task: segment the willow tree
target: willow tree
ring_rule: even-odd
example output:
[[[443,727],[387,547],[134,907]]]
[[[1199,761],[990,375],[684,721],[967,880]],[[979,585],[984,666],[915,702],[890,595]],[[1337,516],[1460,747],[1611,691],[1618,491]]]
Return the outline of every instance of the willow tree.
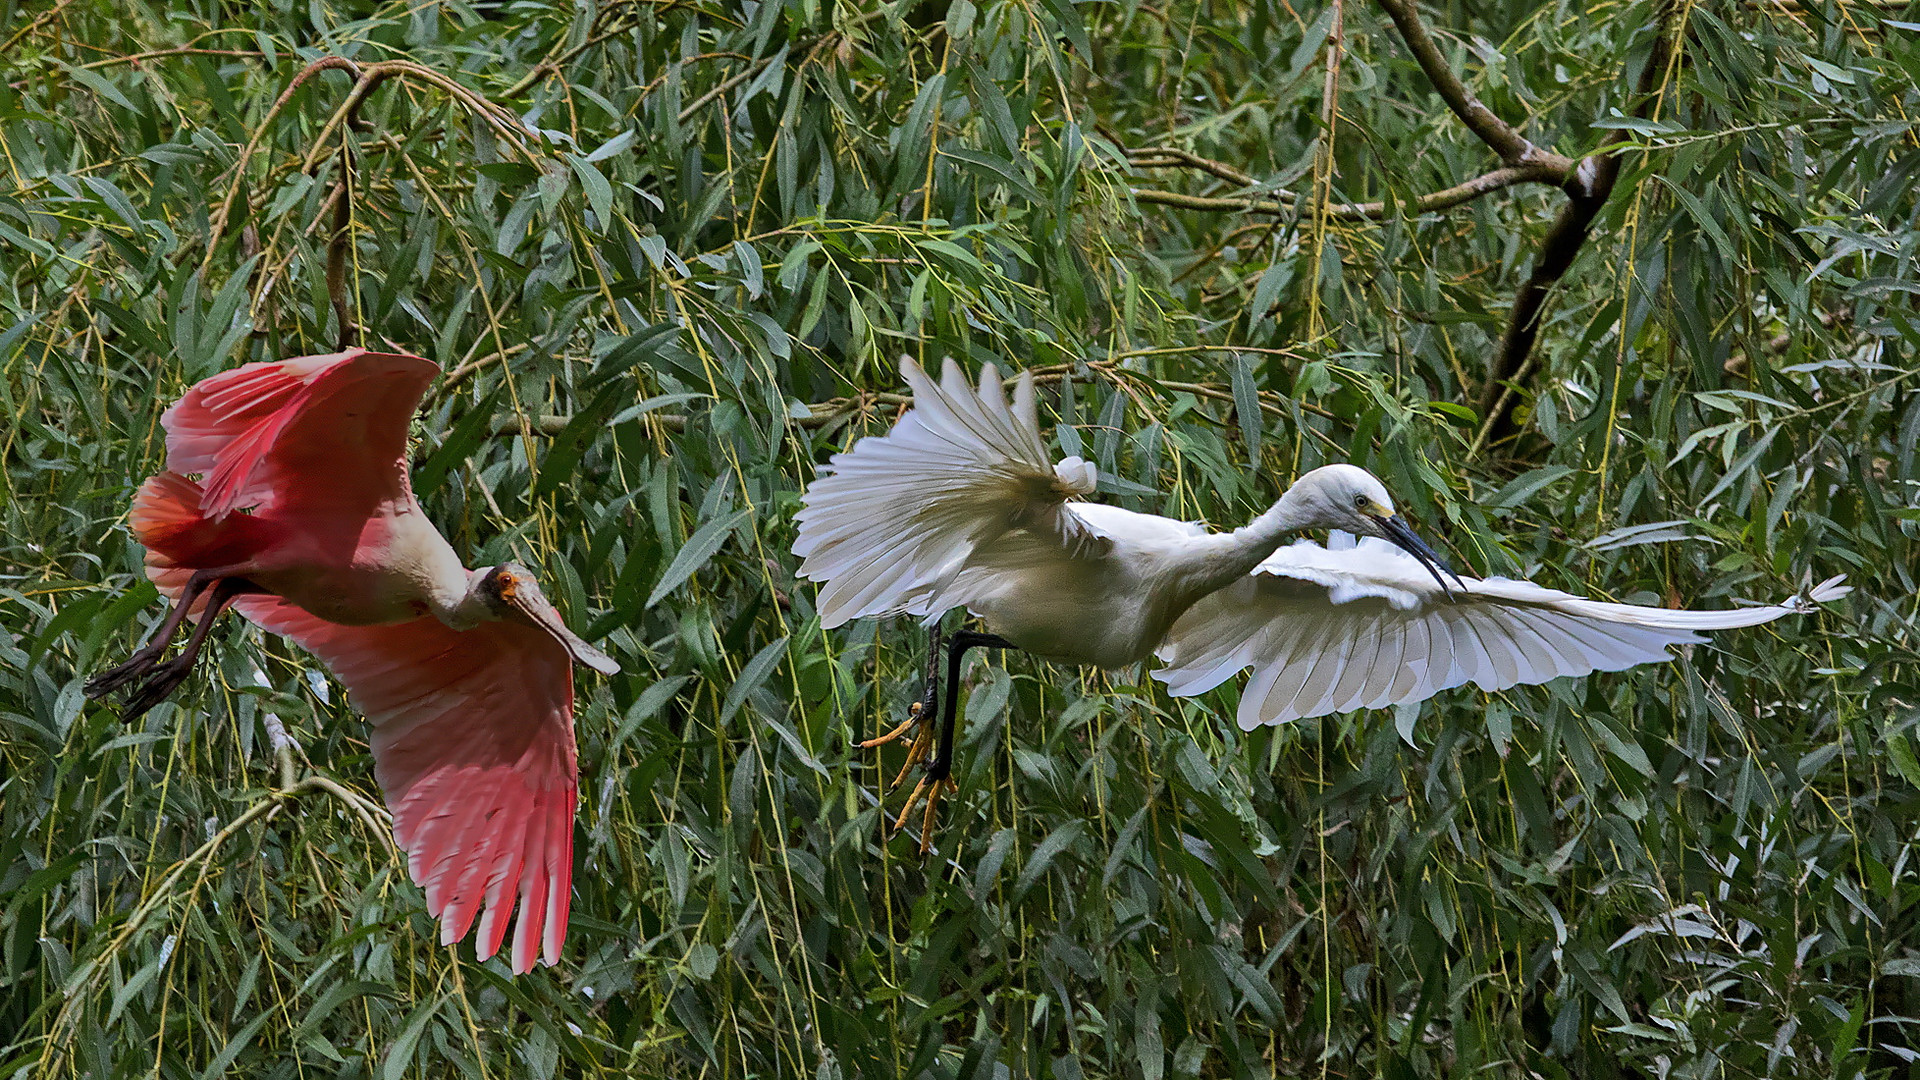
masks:
[[[1913,1059],[1916,758],[1920,397],[1915,392],[1917,17],[1893,3],[979,3],[154,3],[66,0],[0,6],[0,456],[0,1076],[1094,1076],[1901,1073]],[[934,858],[885,837],[880,797],[899,757],[854,749],[918,696],[921,628],[905,621],[823,632],[788,550],[798,493],[824,456],[899,413],[898,355],[1037,369],[1061,452],[1093,460],[1118,504],[1228,524],[1267,504],[1298,470],[1339,459],[1371,467],[1462,566],[1634,602],[1723,606],[1847,571],[1861,588],[1835,611],[1698,646],[1667,667],[1239,734],[1233,687],[1175,702],[1140,671],[1088,676],[1009,656],[970,675],[960,781]],[[422,353],[446,371],[418,417],[414,479],[429,512],[471,563],[519,559],[627,670],[583,703],[575,910],[565,963],[522,979],[441,946],[379,818],[363,727],[307,656],[234,622],[218,631],[206,679],[130,728],[79,688],[160,614],[123,521],[130,488],[162,459],[157,415],[189,382],[239,362],[326,351],[353,340]]]

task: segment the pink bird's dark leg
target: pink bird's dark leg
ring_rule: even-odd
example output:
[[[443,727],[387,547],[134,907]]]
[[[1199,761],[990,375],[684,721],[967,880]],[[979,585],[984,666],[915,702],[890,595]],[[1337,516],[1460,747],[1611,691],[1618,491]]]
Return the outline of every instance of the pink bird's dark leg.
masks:
[[[213,583],[202,612],[181,654],[175,659],[148,664],[140,685],[130,694],[122,713],[123,721],[133,721],[169,696],[190,673],[219,614],[237,597],[266,592],[245,578],[223,577]]]
[[[162,660],[170,643],[192,606],[207,587],[225,576],[225,569],[196,571],[187,581],[174,605],[148,642],[134,652],[126,661],[95,676],[84,685],[84,692],[88,698],[97,699],[144,675]]]

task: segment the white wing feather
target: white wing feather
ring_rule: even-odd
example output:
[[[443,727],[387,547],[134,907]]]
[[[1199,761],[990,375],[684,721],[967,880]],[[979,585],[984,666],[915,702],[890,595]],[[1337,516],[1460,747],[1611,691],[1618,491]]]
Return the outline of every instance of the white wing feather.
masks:
[[[1277,551],[1246,578],[1201,600],[1174,625],[1158,655],[1168,666],[1153,673],[1177,696],[1201,694],[1250,666],[1255,669],[1242,694],[1237,719],[1243,729],[1346,711],[1416,702],[1469,681],[1487,691],[1669,660],[1668,646],[1704,641],[1696,632],[1750,626],[1808,610],[1850,592],[1839,576],[1784,604],[1717,611],[1676,610],[1593,601],[1515,579],[1466,579],[1450,601],[1420,563],[1386,541],[1335,534],[1328,548],[1306,540]]]
[[[1032,374],[1023,372],[1009,406],[1000,377],[992,364],[983,368],[977,388],[970,386],[958,365],[949,358],[938,385],[911,358],[902,358],[900,370],[913,391],[914,405],[885,436],[867,437],[831,459],[804,495],[793,552],[803,557],[800,575],[824,583],[817,602],[823,625],[832,628],[855,618],[898,613],[925,615],[944,610],[958,601],[943,597],[977,548],[1017,530],[1048,538],[1065,554],[1078,554],[1104,543],[1097,530],[1065,508],[1068,497],[1092,493],[1096,478],[1094,465],[1076,457],[1050,464],[1040,433]]]

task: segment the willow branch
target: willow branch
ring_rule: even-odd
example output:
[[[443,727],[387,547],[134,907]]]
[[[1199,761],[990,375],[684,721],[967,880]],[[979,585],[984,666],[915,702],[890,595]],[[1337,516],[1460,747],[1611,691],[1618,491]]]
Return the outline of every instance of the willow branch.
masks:
[[[226,228],[233,204],[243,183],[248,163],[264,138],[269,127],[296,91],[309,79],[320,72],[331,69],[345,70],[359,79],[361,70],[352,60],[337,56],[326,56],[315,60],[296,74],[272,105],[243,148],[233,167],[230,184],[211,220],[207,249],[201,267],[203,276],[211,262],[219,241]]]
[[[1293,203],[1237,197],[1216,197],[1196,196],[1153,189],[1134,188],[1130,191],[1137,202],[1166,205],[1184,209],[1219,212],[1279,214],[1290,213],[1293,208]]]
[[[602,11],[590,28],[587,38],[578,45],[561,53],[557,43],[550,55],[534,65],[520,80],[501,92],[501,97],[510,99],[517,97],[548,76],[560,73],[564,67],[593,47],[633,28],[634,24],[619,24],[599,33],[594,33],[602,19],[617,18],[618,7],[610,7]]]
[[[1448,188],[1418,196],[1406,203],[1414,213],[1436,212],[1459,206],[1491,193],[1523,183],[1539,183],[1562,188],[1567,178],[1553,162],[1537,162],[1519,166],[1502,167]],[[1290,192],[1279,192],[1285,201],[1266,200],[1238,197],[1205,197],[1148,189],[1132,189],[1137,201],[1205,211],[1276,214],[1292,213],[1298,197]],[[1348,220],[1380,220],[1391,216],[1393,211],[1385,201],[1331,204],[1327,209],[1330,217]]]
[[[1132,163],[1142,167],[1190,167],[1206,172],[1221,179],[1246,187],[1256,186],[1257,182],[1254,177],[1228,164],[1199,156],[1178,148],[1161,146],[1138,148],[1129,148],[1125,151],[1130,158],[1139,158]]]
[[[0,53],[5,53],[21,40],[37,31],[41,27],[56,18],[74,0],[59,0],[50,9],[41,14],[8,38],[4,43],[0,43]]]
[[[1077,364],[1046,365],[1002,380],[1010,388],[1028,373],[1041,385],[1066,381],[1089,382],[1096,377],[1141,376],[1119,366],[1126,358],[1204,352],[1226,352],[1295,357],[1299,354],[1287,349],[1223,345],[1199,345],[1142,349],[1112,354],[1111,358],[1086,362],[1086,372],[1076,372]],[[877,405],[900,410],[914,405],[913,396],[893,392],[869,391],[807,405],[808,415],[785,417],[788,426],[804,430],[822,428]],[[506,416],[495,422],[489,433],[496,437],[517,437],[530,434],[556,438],[574,418],[568,415],[543,414],[536,416]],[[1144,385],[1230,403],[1237,401],[1225,385],[1142,378]],[[644,416],[671,433],[685,431],[690,418],[682,414],[650,413]],[[1261,408],[1279,417],[1290,413],[1277,394],[1263,394]],[[1331,418],[1332,414],[1316,405],[1294,401],[1302,410]]]
[[[255,129],[232,168],[228,187],[210,219],[210,229],[201,266],[203,276],[211,265],[219,243],[228,226],[251,159],[265,139],[271,125],[299,87],[317,73],[330,69],[345,70],[356,78],[354,84],[342,102],[324,124],[300,163],[300,171],[311,175],[330,151],[327,144],[335,131],[353,122],[364,99],[388,78],[405,76],[439,88],[491,126],[506,144],[531,159],[525,131],[512,113],[440,72],[409,60],[385,60],[363,66],[341,56],[327,56],[314,60],[294,76]]]

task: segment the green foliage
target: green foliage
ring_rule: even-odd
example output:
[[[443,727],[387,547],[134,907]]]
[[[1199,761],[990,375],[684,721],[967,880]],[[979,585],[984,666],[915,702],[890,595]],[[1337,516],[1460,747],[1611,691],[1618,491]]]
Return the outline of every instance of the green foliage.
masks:
[[[1560,195],[1522,186],[1413,218],[1408,203],[1498,164],[1444,107],[1378,10],[1282,3],[411,3],[0,3],[0,620],[0,1077],[603,1076],[1909,1075],[1920,988],[1912,846],[1920,783],[1915,537],[1920,521],[1915,111],[1920,27],[1863,1],[1683,6],[1683,43],[1646,120],[1629,110],[1657,17],[1653,3],[1444,3],[1425,12],[1444,50],[1491,109],[1570,156],[1625,128],[1622,181],[1546,315],[1517,443],[1470,456],[1485,362]],[[1197,701],[1170,700],[1139,670],[1102,675],[998,656],[973,666],[959,774],[932,859],[885,837],[878,796],[899,758],[850,745],[893,724],[917,689],[922,631],[901,621],[822,633],[788,552],[791,514],[816,461],[895,415],[898,354],[1044,369],[1062,450],[1094,459],[1121,504],[1232,525],[1267,504],[1299,469],[1343,458],[1371,467],[1465,566],[1637,602],[1724,606],[1846,571],[1861,589],[1828,613],[1720,636],[1669,666],[1240,735],[1233,683]],[[131,488],[162,461],[158,414],[189,382],[236,363],[332,350],[345,320],[448,370],[419,419],[415,479],[430,513],[472,564],[517,557],[626,673],[583,680],[575,910],[563,966],[518,979],[443,947],[380,822],[363,728],[305,656],[230,619],[192,687],[131,729],[79,691],[161,614],[122,519]],[[1293,202],[1298,211],[1254,217],[1145,202],[1137,188]],[[1128,162],[1144,146],[1171,146],[1255,176],[1256,186]],[[1313,213],[1319,201],[1386,201],[1380,222]],[[1338,124],[1322,124],[1329,42],[1339,43]]]

